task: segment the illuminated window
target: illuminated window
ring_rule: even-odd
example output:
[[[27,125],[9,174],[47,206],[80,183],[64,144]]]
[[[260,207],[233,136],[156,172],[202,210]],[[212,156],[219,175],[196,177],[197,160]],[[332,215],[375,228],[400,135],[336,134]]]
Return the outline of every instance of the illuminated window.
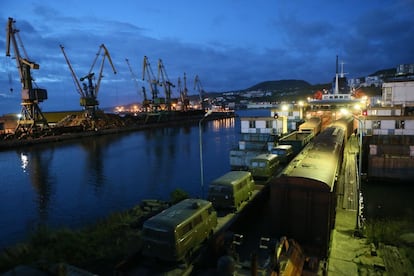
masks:
[[[381,121],[373,121],[373,123],[372,128],[375,129],[380,129],[381,127]]]
[[[405,121],[403,120],[396,120],[395,123],[395,128],[398,129],[404,129],[405,127]]]

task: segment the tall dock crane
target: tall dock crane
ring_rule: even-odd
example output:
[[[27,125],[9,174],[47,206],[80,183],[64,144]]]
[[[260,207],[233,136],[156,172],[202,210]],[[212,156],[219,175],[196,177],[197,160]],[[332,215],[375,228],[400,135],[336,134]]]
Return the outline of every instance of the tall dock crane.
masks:
[[[187,80],[186,73],[184,73],[183,80],[184,85],[182,89],[181,86],[181,80],[182,79],[178,78],[178,89],[180,97],[180,99],[182,103],[183,110],[186,111],[189,109],[189,101],[188,97]]]
[[[142,106],[145,112],[149,111],[149,109],[151,105],[151,100],[148,100],[146,91],[144,86],[142,86],[142,91],[143,97]],[[132,78],[134,81],[137,91],[139,91],[139,86],[137,78],[134,72],[133,71],[128,59],[127,58],[125,59],[131,74]],[[139,92],[138,93],[139,95]]]
[[[143,63],[143,69],[142,80],[147,80],[149,84],[150,90],[152,97],[152,111],[158,111],[160,108],[160,104],[165,102],[160,98],[158,96],[159,90],[158,92],[158,87],[159,83],[155,77],[151,67],[147,56],[144,56]]]
[[[97,98],[100,87],[101,81],[103,77],[103,70],[106,57],[107,58],[113,70],[113,73],[116,74],[117,72],[114,66],[108,50],[107,49],[104,44],[101,44],[95,58],[89,71],[87,75],[78,79],[68,58],[66,54],[62,45],[60,47],[70,70],[76,86],[77,90],[81,97],[80,100],[80,104],[84,109],[88,118],[94,118],[99,105],[98,99]],[[95,74],[93,71],[98,58],[101,54],[102,50],[102,60],[100,65],[99,74],[97,79],[95,83]],[[81,87],[81,82],[83,82]]]
[[[165,87],[164,88],[166,99],[166,106],[168,111],[171,111],[172,102],[171,91],[171,87],[175,87],[175,86],[169,79],[163,63],[161,59],[159,59],[158,64],[158,82],[161,86]]]
[[[31,75],[31,68],[36,70],[40,68],[38,64],[30,60],[19,35],[19,30],[14,27],[15,20],[9,17],[6,30],[6,56],[10,56],[10,49],[12,45],[22,86],[21,95],[22,99],[21,103],[22,107],[21,113],[15,133],[18,134],[20,131],[26,134],[33,134],[49,127],[48,123],[39,106],[39,103],[47,99],[47,90],[35,87],[36,85]],[[21,56],[19,45],[24,54],[24,56]]]

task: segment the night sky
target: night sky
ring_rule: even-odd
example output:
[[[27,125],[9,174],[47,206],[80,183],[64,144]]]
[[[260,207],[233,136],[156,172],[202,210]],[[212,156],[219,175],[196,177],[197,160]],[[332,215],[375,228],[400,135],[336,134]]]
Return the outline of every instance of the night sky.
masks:
[[[8,17],[16,19],[15,27],[20,30],[20,36],[30,59],[40,65],[40,70],[31,70],[38,86],[47,89],[49,99],[40,104],[43,111],[70,110],[80,110],[79,97],[59,45],[63,45],[78,77],[88,73],[99,47],[103,43],[108,48],[118,74],[114,75],[108,62],[104,69],[104,76],[98,97],[101,107],[114,106],[143,100],[141,90],[137,90],[124,58],[129,60],[140,86],[148,84],[141,81],[143,57],[147,55],[156,76],[158,59],[162,60],[169,78],[174,83],[186,73],[189,93],[195,94],[193,78],[198,75],[206,92],[221,92],[247,88],[266,80],[301,79],[313,84],[330,82],[334,76],[336,57],[343,63],[348,78],[365,76],[380,69],[394,68],[399,64],[414,63],[414,0],[329,1],[283,0],[267,0],[247,1],[243,0],[175,1],[139,1],[135,0],[103,1],[87,0],[55,1],[7,0],[0,3],[0,24],[3,28],[0,37],[0,114],[20,111],[21,87],[15,61],[5,55],[6,34],[5,30]]]

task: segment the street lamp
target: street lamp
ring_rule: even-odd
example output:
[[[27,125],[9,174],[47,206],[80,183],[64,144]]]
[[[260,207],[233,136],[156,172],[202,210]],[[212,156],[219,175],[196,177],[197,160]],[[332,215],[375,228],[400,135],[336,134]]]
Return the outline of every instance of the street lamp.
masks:
[[[303,115],[304,103],[303,101],[299,101],[298,103],[299,109],[299,117],[301,121],[303,119]]]
[[[212,110],[208,110],[203,117],[199,121],[199,142],[200,160],[200,171],[201,189],[201,198],[204,198],[204,178],[203,159],[203,155],[202,130],[201,125],[202,127],[202,123],[206,117],[208,117],[212,112]]]
[[[357,204],[358,202],[357,211],[357,229],[360,229],[361,226],[359,216],[360,218],[360,190],[361,186],[362,170],[362,141],[363,135],[362,137],[363,131],[363,124],[361,119],[354,115],[352,116],[357,120],[358,120],[359,125],[358,129],[359,133],[359,153],[358,168],[357,195]]]

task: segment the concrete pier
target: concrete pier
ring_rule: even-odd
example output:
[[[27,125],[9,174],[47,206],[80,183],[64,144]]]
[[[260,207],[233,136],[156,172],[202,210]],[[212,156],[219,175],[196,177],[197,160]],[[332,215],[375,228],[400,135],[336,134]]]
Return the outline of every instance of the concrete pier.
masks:
[[[413,275],[411,265],[406,261],[402,260],[401,255],[397,258],[390,258],[388,253],[390,249],[382,250],[383,246],[378,249],[372,244],[368,244],[366,239],[361,234],[362,226],[359,220],[360,210],[360,206],[358,198],[360,189],[359,177],[357,158],[359,154],[359,144],[358,137],[352,135],[346,144],[344,152],[344,158],[341,173],[338,179],[337,194],[337,205],[335,225],[331,235],[331,242],[328,256],[327,275]],[[397,247],[392,248],[398,252]],[[399,271],[397,274],[391,272]]]

